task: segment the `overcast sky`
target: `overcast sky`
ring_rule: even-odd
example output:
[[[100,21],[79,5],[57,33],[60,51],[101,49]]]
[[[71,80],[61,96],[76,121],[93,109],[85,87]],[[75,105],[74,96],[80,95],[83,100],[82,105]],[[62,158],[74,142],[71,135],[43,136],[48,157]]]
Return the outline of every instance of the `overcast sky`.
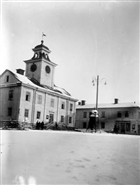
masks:
[[[2,12],[1,53],[2,57],[0,71],[1,74],[5,69],[9,69],[13,71],[18,68],[22,68],[25,69],[25,64],[23,61],[32,58],[33,54],[32,48],[41,43],[42,35],[42,31],[47,35],[44,38],[44,44],[51,50],[50,57],[51,61],[59,65],[55,68],[55,74],[54,81],[56,85],[65,88],[74,97],[80,100],[83,99],[87,101],[87,103],[95,103],[96,97],[96,86],[92,86],[92,78],[99,75],[100,79],[105,78],[107,82],[106,86],[103,84],[104,80],[99,82],[99,103],[109,103],[114,101],[114,98],[118,98],[120,102],[131,102],[139,100],[139,86],[140,82],[139,75],[139,3],[134,1],[130,2],[121,2],[117,1],[109,2],[6,2],[8,1],[2,3]]]

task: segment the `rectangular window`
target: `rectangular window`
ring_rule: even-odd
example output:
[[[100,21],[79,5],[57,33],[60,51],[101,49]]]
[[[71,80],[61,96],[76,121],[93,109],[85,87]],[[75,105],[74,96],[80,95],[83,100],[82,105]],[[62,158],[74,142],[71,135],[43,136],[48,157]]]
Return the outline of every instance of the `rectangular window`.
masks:
[[[132,130],[135,130],[135,124],[132,125]]]
[[[105,127],[105,122],[101,122],[101,129],[104,129]]]
[[[42,104],[42,95],[38,95],[38,104]]]
[[[72,117],[69,117],[69,123],[72,123]]]
[[[87,118],[87,112],[83,112],[83,118]]]
[[[61,107],[61,109],[65,109],[65,104],[66,103],[62,102]]]
[[[140,112],[138,112],[138,119],[140,119]]]
[[[9,100],[13,100],[13,96],[14,90],[9,90]]]
[[[54,99],[52,97],[51,102],[51,107],[54,107]]]
[[[103,118],[105,118],[105,111],[102,111],[101,116]]]
[[[37,117],[35,118],[40,119],[41,113],[40,111],[37,111]]]
[[[117,112],[117,117],[119,118],[123,117],[122,116],[121,112]]]
[[[12,107],[8,107],[8,116],[12,116]]]
[[[126,131],[130,131],[130,122],[127,122],[126,125]]]
[[[6,78],[6,82],[9,82],[9,75],[7,75]]]
[[[25,108],[24,117],[28,117],[29,115],[29,111],[30,110],[26,109]]]
[[[125,111],[125,117],[129,117],[129,112],[127,111]]]
[[[53,122],[54,120],[54,114],[52,113],[50,113],[50,117],[49,122]]]
[[[85,122],[83,122],[83,128],[87,128],[87,123]]]
[[[70,103],[70,111],[74,110],[73,109],[73,105],[74,104]]]
[[[65,116],[61,115],[61,123],[64,123],[64,117]]]
[[[26,96],[25,99],[26,101],[30,101],[30,92],[26,92]]]
[[[89,119],[90,117],[92,113],[93,112],[89,112]]]

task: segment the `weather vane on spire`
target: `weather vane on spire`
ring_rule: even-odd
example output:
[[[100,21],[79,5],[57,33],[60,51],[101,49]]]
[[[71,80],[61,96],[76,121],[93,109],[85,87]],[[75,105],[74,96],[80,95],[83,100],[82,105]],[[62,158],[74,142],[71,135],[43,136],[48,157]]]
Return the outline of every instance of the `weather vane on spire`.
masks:
[[[42,40],[43,42],[43,37],[47,35],[42,32]]]

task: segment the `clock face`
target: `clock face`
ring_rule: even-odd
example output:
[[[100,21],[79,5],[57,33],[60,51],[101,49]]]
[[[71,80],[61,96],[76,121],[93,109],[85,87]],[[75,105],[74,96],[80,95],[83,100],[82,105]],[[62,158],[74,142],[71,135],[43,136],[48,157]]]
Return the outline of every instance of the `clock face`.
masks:
[[[36,64],[32,64],[30,68],[30,69],[33,73],[37,68]]]
[[[49,66],[47,65],[45,69],[47,71],[45,72],[49,74],[51,70]]]

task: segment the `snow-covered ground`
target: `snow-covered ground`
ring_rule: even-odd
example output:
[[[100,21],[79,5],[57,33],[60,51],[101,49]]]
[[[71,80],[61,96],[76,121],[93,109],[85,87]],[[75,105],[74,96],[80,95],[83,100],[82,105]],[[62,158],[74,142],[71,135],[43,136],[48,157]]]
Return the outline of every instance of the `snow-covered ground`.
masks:
[[[20,185],[45,185],[50,184],[63,185],[67,184],[84,185],[88,184],[93,185],[140,185],[140,136],[121,135],[109,134],[87,133],[59,131],[6,131],[2,130],[1,133],[1,169],[2,173],[1,180],[2,185],[8,184],[11,185],[15,184]]]

